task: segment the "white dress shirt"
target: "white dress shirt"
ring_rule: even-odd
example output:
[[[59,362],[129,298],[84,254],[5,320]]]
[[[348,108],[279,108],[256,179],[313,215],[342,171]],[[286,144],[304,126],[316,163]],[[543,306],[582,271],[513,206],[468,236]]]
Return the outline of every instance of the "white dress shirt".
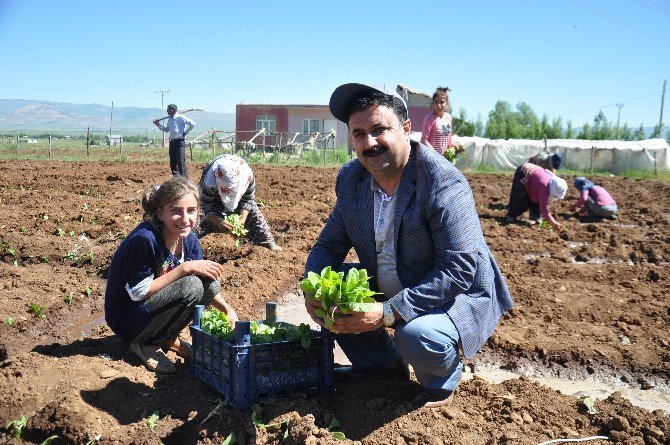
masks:
[[[194,121],[183,115],[175,112],[174,116],[169,117],[167,122],[167,126],[163,126],[159,121],[157,125],[159,129],[165,132],[169,132],[169,140],[184,138],[196,125]],[[186,125],[189,128],[185,129]]]

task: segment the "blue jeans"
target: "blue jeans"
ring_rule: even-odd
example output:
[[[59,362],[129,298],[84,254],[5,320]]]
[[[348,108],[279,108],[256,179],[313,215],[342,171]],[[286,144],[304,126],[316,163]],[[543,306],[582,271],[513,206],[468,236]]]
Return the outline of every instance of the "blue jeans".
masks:
[[[335,338],[355,368],[362,370],[389,367],[401,357],[411,365],[420,384],[428,391],[438,396],[448,396],[454,391],[459,381],[462,371],[458,347],[460,337],[454,324],[444,310],[438,308],[407,323],[399,322],[395,332],[395,343],[383,328],[374,331],[357,334],[335,334]]]

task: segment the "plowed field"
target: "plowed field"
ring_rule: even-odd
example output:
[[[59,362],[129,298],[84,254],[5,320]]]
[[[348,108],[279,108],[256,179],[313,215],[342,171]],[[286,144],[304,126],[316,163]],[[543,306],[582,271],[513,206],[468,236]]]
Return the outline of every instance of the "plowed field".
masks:
[[[26,443],[40,443],[50,435],[58,435],[61,443],[83,444],[99,435],[98,444],[220,444],[231,432],[236,434],[238,444],[335,443],[327,429],[333,417],[339,420],[348,444],[535,444],[553,439],[603,435],[620,444],[670,444],[670,419],[667,412],[639,409],[617,394],[596,402],[597,414],[589,414],[580,397],[567,396],[525,378],[494,384],[478,378],[462,382],[451,407],[414,410],[408,405],[419,384],[377,380],[337,385],[335,394],[304,398],[297,396],[261,404],[261,416],[266,425],[290,421],[268,429],[253,425],[250,411],[237,411],[219,402],[217,392],[189,375],[186,364],[170,353],[178,368],[176,376],[153,375],[103,323],[105,279],[110,259],[123,236],[141,220],[141,190],[167,178],[167,163],[73,163],[0,160],[0,334],[0,428],[23,415],[30,417],[22,435]],[[503,223],[511,175],[466,175],[473,189],[484,232],[516,301],[482,351],[466,364],[472,371],[492,362],[510,370],[538,370],[555,375],[615,381],[645,389],[670,386],[670,183],[614,177],[595,178],[614,195],[622,210],[618,220],[597,221],[569,216],[569,206],[578,196],[573,187],[555,208],[555,213],[567,224],[560,234],[543,227]],[[201,240],[206,258],[224,263],[223,293],[244,320],[262,317],[264,304],[297,290],[307,256],[333,205],[336,169],[255,166],[257,193],[271,227],[284,252],[277,254],[243,241],[239,247],[226,235],[211,234]],[[21,443],[5,430],[0,430],[0,443]],[[156,411],[160,417],[152,431],[145,421]],[[191,175],[199,177],[199,165],[189,164]]]

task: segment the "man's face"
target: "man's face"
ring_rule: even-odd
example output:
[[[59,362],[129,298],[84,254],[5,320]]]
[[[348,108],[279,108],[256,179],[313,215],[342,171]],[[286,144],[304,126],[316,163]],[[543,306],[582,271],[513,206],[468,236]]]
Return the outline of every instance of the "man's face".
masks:
[[[174,109],[170,107],[171,108],[167,108],[167,111],[168,115],[172,116],[176,113]]]
[[[400,123],[398,118],[392,109],[386,106],[374,106],[365,110],[354,113],[350,116],[348,124],[350,133],[356,149],[357,156],[362,165],[374,176],[379,175],[387,177],[401,173],[409,158],[410,148],[410,140],[409,136],[411,128],[410,120]]]

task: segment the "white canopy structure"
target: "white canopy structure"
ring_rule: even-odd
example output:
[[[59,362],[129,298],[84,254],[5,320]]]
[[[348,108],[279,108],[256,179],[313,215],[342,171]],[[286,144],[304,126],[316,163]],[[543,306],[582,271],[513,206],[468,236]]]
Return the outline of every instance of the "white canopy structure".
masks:
[[[532,156],[540,152],[559,153],[564,156],[563,168],[586,171],[590,170],[620,173],[630,170],[646,170],[653,171],[670,169],[670,147],[665,139],[651,139],[639,141],[552,139],[545,140],[518,140],[490,139],[478,137],[462,137],[455,135],[451,143],[462,145],[466,154],[457,158],[455,165],[461,169],[469,169],[486,166],[498,169],[514,170]],[[412,133],[412,139],[420,140],[420,133]]]

